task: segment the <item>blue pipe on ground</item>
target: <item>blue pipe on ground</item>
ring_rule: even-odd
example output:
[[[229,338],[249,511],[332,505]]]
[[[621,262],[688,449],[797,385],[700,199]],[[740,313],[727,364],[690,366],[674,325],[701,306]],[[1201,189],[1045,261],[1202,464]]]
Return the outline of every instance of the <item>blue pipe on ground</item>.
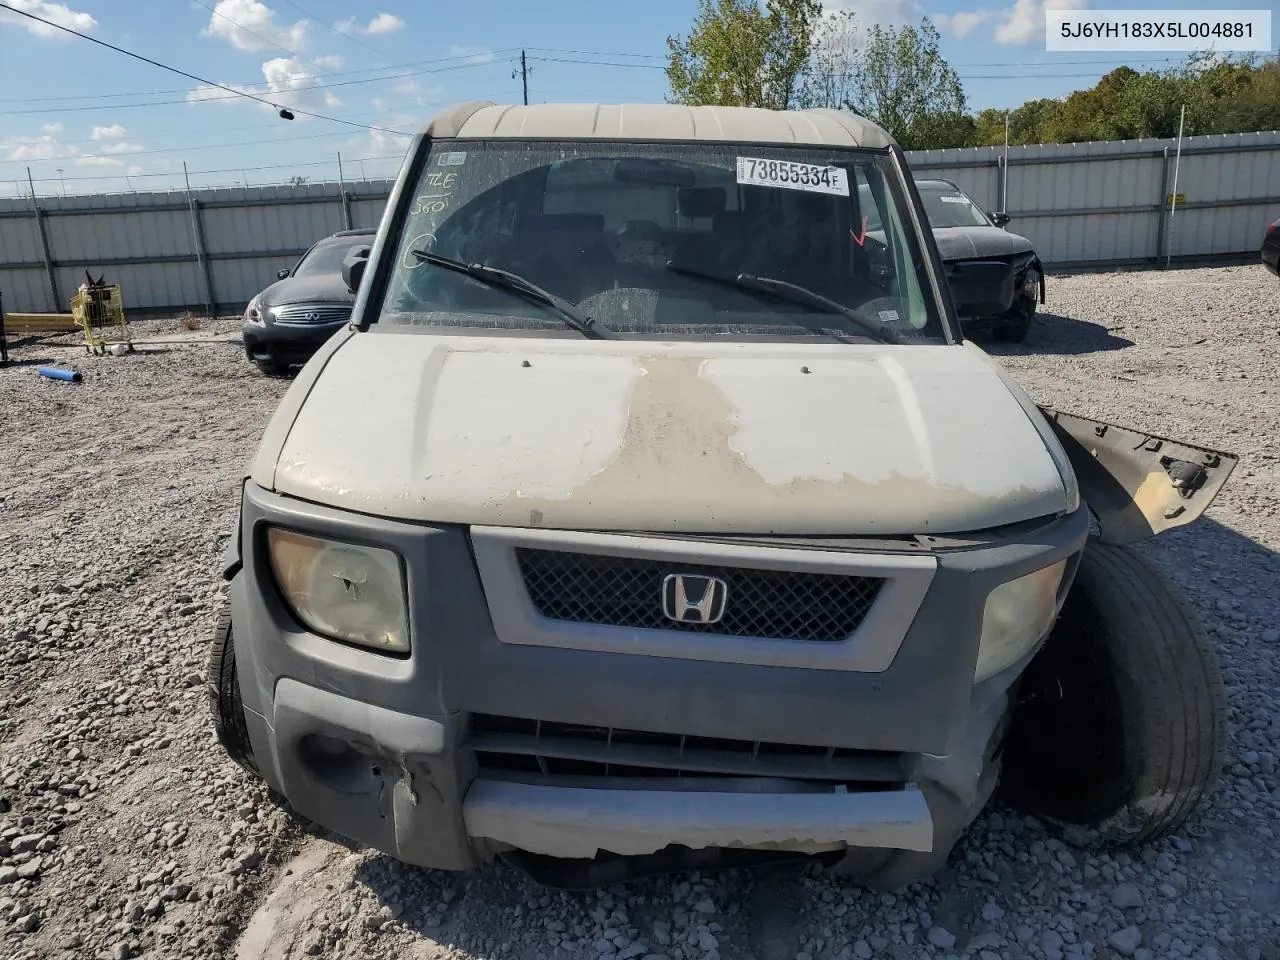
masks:
[[[79,371],[62,369],[54,367],[40,367],[37,372],[41,376],[48,378],[76,382],[81,382],[82,377]]]

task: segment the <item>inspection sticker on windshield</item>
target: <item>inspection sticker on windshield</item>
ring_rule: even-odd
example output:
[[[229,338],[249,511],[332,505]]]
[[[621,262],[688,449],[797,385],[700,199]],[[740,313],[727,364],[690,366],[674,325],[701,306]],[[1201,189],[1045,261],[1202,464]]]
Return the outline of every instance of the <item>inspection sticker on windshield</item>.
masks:
[[[944,195],[939,197],[942,202],[947,203],[966,204],[970,202],[965,197],[957,196],[948,196]]]
[[[445,152],[438,155],[437,166],[458,166],[465,164],[466,152]]]
[[[847,173],[843,168],[831,166],[745,157],[738,157],[736,163],[738,184],[755,185],[823,193],[849,197]]]

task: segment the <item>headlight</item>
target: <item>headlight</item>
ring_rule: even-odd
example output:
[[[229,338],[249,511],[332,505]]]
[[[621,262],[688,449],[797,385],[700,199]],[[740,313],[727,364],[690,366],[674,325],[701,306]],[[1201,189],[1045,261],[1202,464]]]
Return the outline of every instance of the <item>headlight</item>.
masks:
[[[246,308],[245,315],[246,320],[251,323],[258,324],[264,323],[261,307],[261,295],[255,295],[248,304]]]
[[[275,581],[296,618],[314,632],[385,652],[404,653],[410,650],[404,580],[398,556],[389,550],[321,539],[278,528],[270,528],[267,535],[268,554]]]
[[[1055,614],[1057,593],[1066,565],[1066,559],[1014,580],[1001,584],[991,591],[985,605],[980,645],[974,679],[975,683],[994,675],[1019,660],[1048,630]]]
[[[1027,271],[1023,280],[1023,291],[1025,295],[1034,298],[1038,293],[1038,287],[1040,280],[1040,273],[1034,268]]]

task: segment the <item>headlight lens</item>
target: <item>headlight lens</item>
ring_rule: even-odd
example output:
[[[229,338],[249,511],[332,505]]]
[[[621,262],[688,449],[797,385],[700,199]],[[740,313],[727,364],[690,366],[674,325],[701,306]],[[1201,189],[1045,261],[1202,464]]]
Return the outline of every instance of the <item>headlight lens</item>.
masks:
[[[991,591],[985,605],[981,639],[974,680],[979,682],[1003,670],[1017,661],[1048,631],[1055,613],[1057,592],[1066,566],[1066,559],[1024,576],[1001,584]]]
[[[314,632],[384,652],[408,653],[409,639],[404,580],[398,556],[389,550],[321,539],[274,527],[267,534],[268,555],[276,583],[297,619]]]
[[[255,295],[246,307],[245,318],[251,323],[260,324],[264,322],[261,309],[261,295]]]

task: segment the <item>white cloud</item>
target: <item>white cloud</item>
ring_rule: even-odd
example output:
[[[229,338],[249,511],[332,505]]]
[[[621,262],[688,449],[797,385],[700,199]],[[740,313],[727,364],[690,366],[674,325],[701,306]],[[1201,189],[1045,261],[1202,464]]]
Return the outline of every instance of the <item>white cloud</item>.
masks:
[[[19,136],[0,142],[0,151],[7,151],[5,159],[11,161],[26,161],[60,159],[80,154],[79,148],[59,141],[56,137],[46,134],[34,137]]]
[[[374,98],[372,101],[372,105],[374,109],[380,112],[386,109],[387,105],[386,101],[382,98]]]
[[[10,6],[65,27],[84,33],[90,32],[97,26],[97,22],[90,14],[73,10],[63,3],[46,0],[7,0]],[[33,34],[43,38],[59,38],[72,39],[69,34],[43,23],[6,11],[0,11],[0,24],[11,24],[23,27]]]
[[[404,27],[406,22],[391,13],[377,13],[366,26],[359,26],[356,16],[334,23],[334,29],[341,33],[371,35],[390,34]]]
[[[979,10],[950,14],[934,14],[932,19],[940,31],[962,38],[970,34],[980,25],[996,15],[995,11],[987,10]]]
[[[373,35],[392,33],[404,27],[406,23],[400,18],[390,13],[379,13],[373,17],[366,29],[367,33]]]
[[[260,105],[264,109],[274,109],[270,104],[302,110],[316,110],[341,106],[343,102],[329,90],[312,89],[322,80],[297,59],[280,57],[261,64],[265,83],[249,88],[227,83],[230,89],[246,92],[270,102]],[[242,103],[251,102],[243,98],[233,97],[221,88],[203,84],[188,93],[186,99],[190,102],[209,100],[219,100],[225,103]],[[310,119],[300,112],[296,117],[297,122]]]
[[[125,128],[119,124],[114,124],[110,126],[93,126],[90,139],[95,140],[116,140],[125,137]]]
[[[45,134],[56,134],[60,132],[64,129],[62,123],[56,122],[44,124],[41,129]]]
[[[1069,9],[1073,10],[1088,9],[1090,5],[1089,0],[1015,0],[1011,9],[1000,14],[1001,21],[995,29],[995,38],[998,43],[1013,45],[1027,45],[1035,43],[1043,43],[1045,38],[1045,8],[1051,3],[1054,9]]]
[[[134,164],[128,167],[126,174],[129,176],[137,176],[143,172],[143,166]]]
[[[941,31],[962,39],[983,24],[995,22],[994,37],[997,42],[1009,45],[1029,45],[1043,42],[1045,34],[1045,10],[1049,8],[1078,10],[1090,8],[1090,0],[1013,0],[1011,5],[1002,9],[984,8],[947,14],[936,14],[931,17]]]
[[[104,153],[111,154],[135,153],[144,150],[141,145],[121,141],[108,144],[102,148]]]
[[[77,166],[106,166],[115,167],[124,166],[122,161],[113,157],[101,156],[82,156],[75,160]]]
[[[257,0],[219,0],[210,16],[209,22],[201,32],[201,36],[218,37],[228,41],[237,49],[248,53],[283,47],[292,51],[300,50],[306,43],[306,20],[300,20],[287,28],[274,22],[275,11]]]
[[[447,52],[448,58],[465,58],[468,62],[480,64],[492,62],[495,56],[491,48],[461,45],[452,45]]]
[[[334,54],[327,54],[313,58],[310,62],[314,65],[326,69],[336,69],[342,67],[346,60],[341,56]]]

